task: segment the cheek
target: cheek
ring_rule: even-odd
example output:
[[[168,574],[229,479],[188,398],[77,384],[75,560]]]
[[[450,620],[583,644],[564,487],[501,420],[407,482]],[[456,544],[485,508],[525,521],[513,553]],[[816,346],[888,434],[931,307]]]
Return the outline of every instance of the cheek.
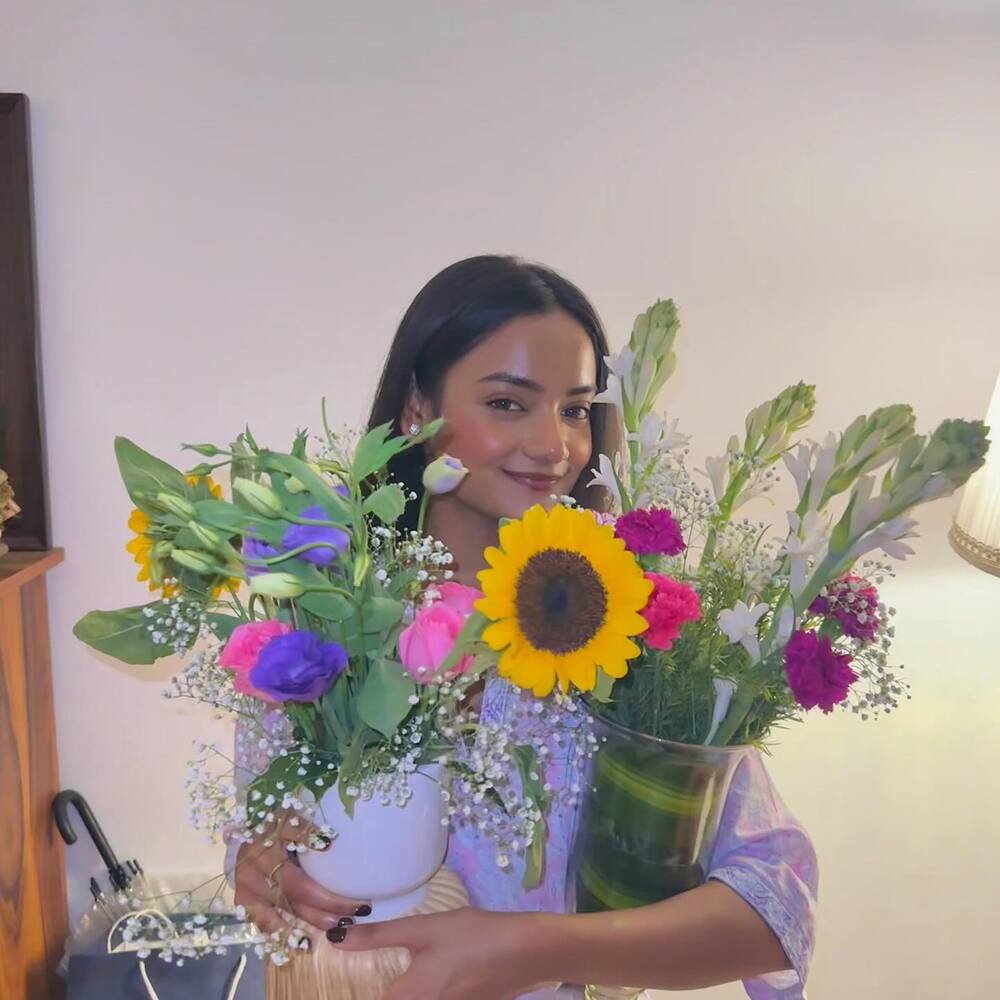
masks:
[[[474,415],[464,417],[461,423],[448,424],[442,434],[442,449],[460,460],[470,469],[490,464],[504,457],[517,446],[517,437],[511,430],[495,420]]]
[[[568,460],[575,478],[589,466],[592,453],[592,437],[589,429],[574,435],[568,443],[569,456]]]

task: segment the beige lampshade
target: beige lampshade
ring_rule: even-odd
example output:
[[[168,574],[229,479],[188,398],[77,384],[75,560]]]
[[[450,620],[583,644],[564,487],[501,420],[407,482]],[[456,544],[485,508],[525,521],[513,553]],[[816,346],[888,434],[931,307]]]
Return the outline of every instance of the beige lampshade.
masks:
[[[966,482],[957,514],[949,536],[952,546],[958,554],[977,567],[993,574],[1000,575],[1000,444],[994,443],[987,454],[985,465]],[[1000,376],[998,379],[985,422],[993,430],[995,441],[1000,430]]]

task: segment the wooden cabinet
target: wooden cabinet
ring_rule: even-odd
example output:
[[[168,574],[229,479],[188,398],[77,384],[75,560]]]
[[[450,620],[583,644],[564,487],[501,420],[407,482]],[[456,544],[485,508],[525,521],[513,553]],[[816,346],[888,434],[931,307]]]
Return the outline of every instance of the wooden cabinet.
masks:
[[[40,552],[12,552],[0,559],[0,997],[4,1000],[55,1000],[64,996],[62,982],[53,972],[63,952],[67,929],[65,882],[61,840],[50,817],[50,804],[59,787],[51,673],[46,587],[46,573],[63,559],[62,549]]]

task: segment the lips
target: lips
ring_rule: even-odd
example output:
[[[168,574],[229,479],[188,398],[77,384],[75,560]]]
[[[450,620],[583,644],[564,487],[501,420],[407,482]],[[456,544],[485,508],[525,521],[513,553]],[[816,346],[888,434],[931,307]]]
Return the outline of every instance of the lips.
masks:
[[[529,473],[519,473],[504,469],[505,474],[521,485],[531,490],[548,494],[552,492],[553,488],[562,480],[561,476],[542,475]]]

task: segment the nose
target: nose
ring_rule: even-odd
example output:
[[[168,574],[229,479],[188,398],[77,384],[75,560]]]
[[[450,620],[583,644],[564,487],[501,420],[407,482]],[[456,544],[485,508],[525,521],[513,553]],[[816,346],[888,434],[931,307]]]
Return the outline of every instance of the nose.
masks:
[[[560,414],[546,414],[541,414],[526,428],[527,434],[523,447],[524,455],[536,463],[555,466],[565,462],[569,458],[570,454],[567,438],[568,430]]]

